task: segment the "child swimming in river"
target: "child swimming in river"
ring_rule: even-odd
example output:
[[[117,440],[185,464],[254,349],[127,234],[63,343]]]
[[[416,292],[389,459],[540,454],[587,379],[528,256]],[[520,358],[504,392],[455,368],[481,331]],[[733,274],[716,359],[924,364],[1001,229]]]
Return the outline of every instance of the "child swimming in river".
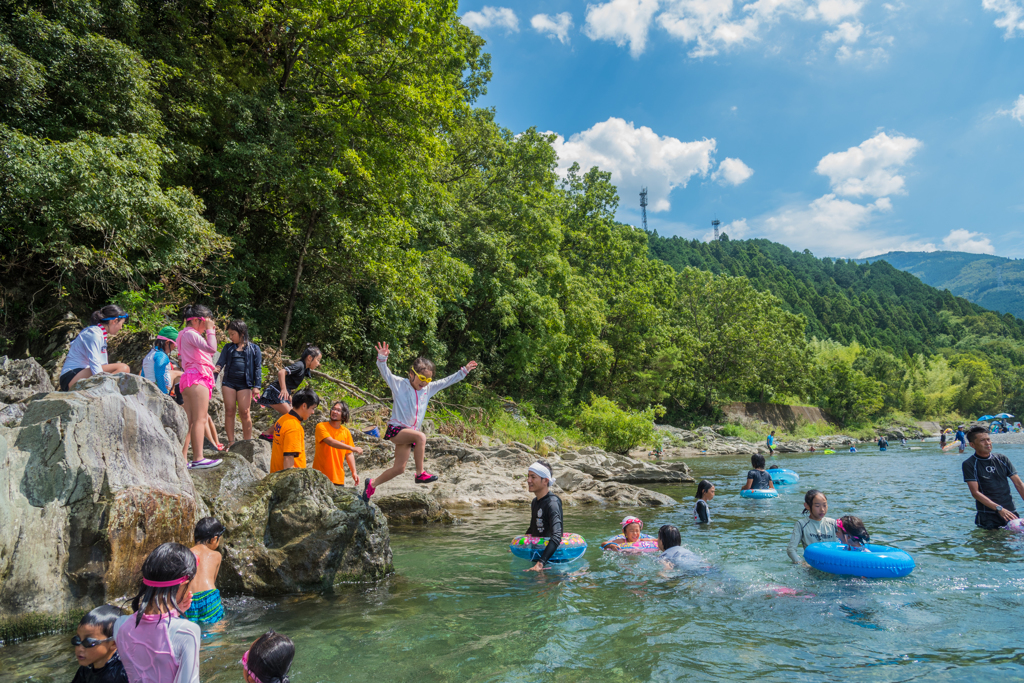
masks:
[[[828,506],[827,497],[821,492],[815,489],[811,489],[805,494],[803,514],[808,514],[809,520],[799,520],[795,523],[787,549],[787,553],[792,561],[797,564],[805,564],[798,550],[800,544],[804,547],[818,542],[834,542],[838,541],[836,520],[826,517]]]
[[[295,647],[290,638],[270,630],[255,641],[242,657],[243,676],[246,683],[289,683],[288,673],[295,654]]]
[[[72,641],[79,666],[72,683],[129,683],[124,667],[118,656],[116,643],[113,638],[113,631],[116,620],[123,615],[121,609],[113,605],[103,605],[88,612],[81,620]]]
[[[713,499],[715,495],[715,487],[709,480],[701,480],[698,485],[695,497],[696,501],[693,511],[694,520],[698,523],[705,524],[710,522],[710,514],[709,501]]]
[[[372,479],[367,477],[364,483],[363,499],[368,502],[374,494],[377,487],[404,472],[410,452],[413,451],[416,470],[414,481],[419,484],[426,484],[437,480],[437,476],[426,472],[423,465],[425,450],[426,435],[420,430],[430,398],[443,389],[465,378],[478,364],[472,360],[454,374],[435,382],[433,378],[435,367],[432,361],[422,357],[415,359],[406,379],[392,374],[387,364],[390,351],[387,343],[380,343],[376,346],[378,369],[391,390],[393,397],[393,409],[384,438],[395,444],[395,460],[393,466]]]
[[[775,489],[774,485],[770,476],[765,469],[765,456],[758,454],[751,455],[751,464],[754,469],[749,470],[747,474],[747,480],[741,490],[754,490]]]
[[[222,524],[214,517],[205,517],[196,524],[194,534],[195,545],[190,550],[196,556],[197,566],[197,574],[189,585],[189,590],[193,595],[192,603],[184,616],[190,621],[198,623],[215,623],[224,617],[224,611],[219,590],[215,587],[222,557],[218,549],[225,530]]]
[[[837,537],[838,541],[847,545],[849,550],[865,552],[871,552],[863,545],[870,540],[870,536],[860,518],[852,515],[845,515],[836,521]]]

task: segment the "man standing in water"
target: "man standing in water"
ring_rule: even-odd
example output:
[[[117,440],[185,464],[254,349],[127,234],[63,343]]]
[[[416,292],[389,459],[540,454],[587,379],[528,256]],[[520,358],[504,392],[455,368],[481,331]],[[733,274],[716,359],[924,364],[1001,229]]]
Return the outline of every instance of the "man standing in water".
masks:
[[[524,571],[542,571],[561,543],[563,531],[561,499],[549,492],[552,473],[550,464],[542,458],[528,467],[527,484],[528,490],[536,496],[531,503],[531,522],[526,534],[530,536],[548,538],[548,542],[536,564]]]
[[[1017,518],[1008,480],[1012,481],[1019,494],[1024,499],[1024,484],[1012,464],[1004,455],[992,452],[992,442],[989,434],[984,428],[974,427],[968,431],[966,437],[974,449],[974,454],[962,463],[963,478],[976,502],[976,525],[985,529],[996,529]]]

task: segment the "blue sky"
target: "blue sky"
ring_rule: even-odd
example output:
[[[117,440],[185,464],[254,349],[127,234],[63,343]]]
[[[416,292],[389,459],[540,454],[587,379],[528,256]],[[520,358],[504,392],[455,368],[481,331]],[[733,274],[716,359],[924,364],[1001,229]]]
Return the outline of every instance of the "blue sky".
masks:
[[[619,219],[639,226],[639,186],[649,186],[648,225],[661,234],[705,238],[716,215],[731,237],[764,237],[819,256],[863,257],[893,250],[962,250],[1024,258],[1024,0],[625,0],[471,1],[459,5],[463,21],[486,39],[495,74],[481,105],[495,108],[499,123],[517,132],[533,127],[562,136],[556,146],[565,167],[574,161],[612,171],[620,196]]]

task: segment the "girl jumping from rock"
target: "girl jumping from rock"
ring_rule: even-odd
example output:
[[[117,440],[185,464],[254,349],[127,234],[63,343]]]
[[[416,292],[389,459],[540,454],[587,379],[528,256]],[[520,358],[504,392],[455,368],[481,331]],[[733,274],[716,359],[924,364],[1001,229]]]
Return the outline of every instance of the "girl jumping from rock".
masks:
[[[414,479],[415,483],[426,484],[437,480],[437,476],[426,472],[423,467],[426,437],[420,429],[430,398],[443,389],[465,378],[478,364],[472,360],[454,374],[435,382],[433,378],[435,366],[430,360],[420,357],[413,361],[407,380],[390,373],[387,362],[390,351],[387,343],[378,343],[375,347],[377,351],[377,367],[393,394],[393,408],[384,438],[395,444],[395,461],[392,467],[378,475],[375,479],[365,478],[363,499],[368,502],[378,486],[403,473],[412,449],[417,473]]]

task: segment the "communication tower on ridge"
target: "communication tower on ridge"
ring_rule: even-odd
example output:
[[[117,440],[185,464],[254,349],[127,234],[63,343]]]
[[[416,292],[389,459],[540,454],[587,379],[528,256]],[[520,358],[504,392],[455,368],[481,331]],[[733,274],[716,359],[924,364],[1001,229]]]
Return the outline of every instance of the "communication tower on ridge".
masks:
[[[717,241],[719,240],[719,231],[720,221],[716,218],[712,221],[712,225],[714,229],[714,240]]]
[[[643,187],[640,193],[640,204],[642,211],[642,221],[643,229],[646,233],[647,229],[647,221],[646,208],[648,204],[647,201],[647,196],[648,192],[646,187]]]

